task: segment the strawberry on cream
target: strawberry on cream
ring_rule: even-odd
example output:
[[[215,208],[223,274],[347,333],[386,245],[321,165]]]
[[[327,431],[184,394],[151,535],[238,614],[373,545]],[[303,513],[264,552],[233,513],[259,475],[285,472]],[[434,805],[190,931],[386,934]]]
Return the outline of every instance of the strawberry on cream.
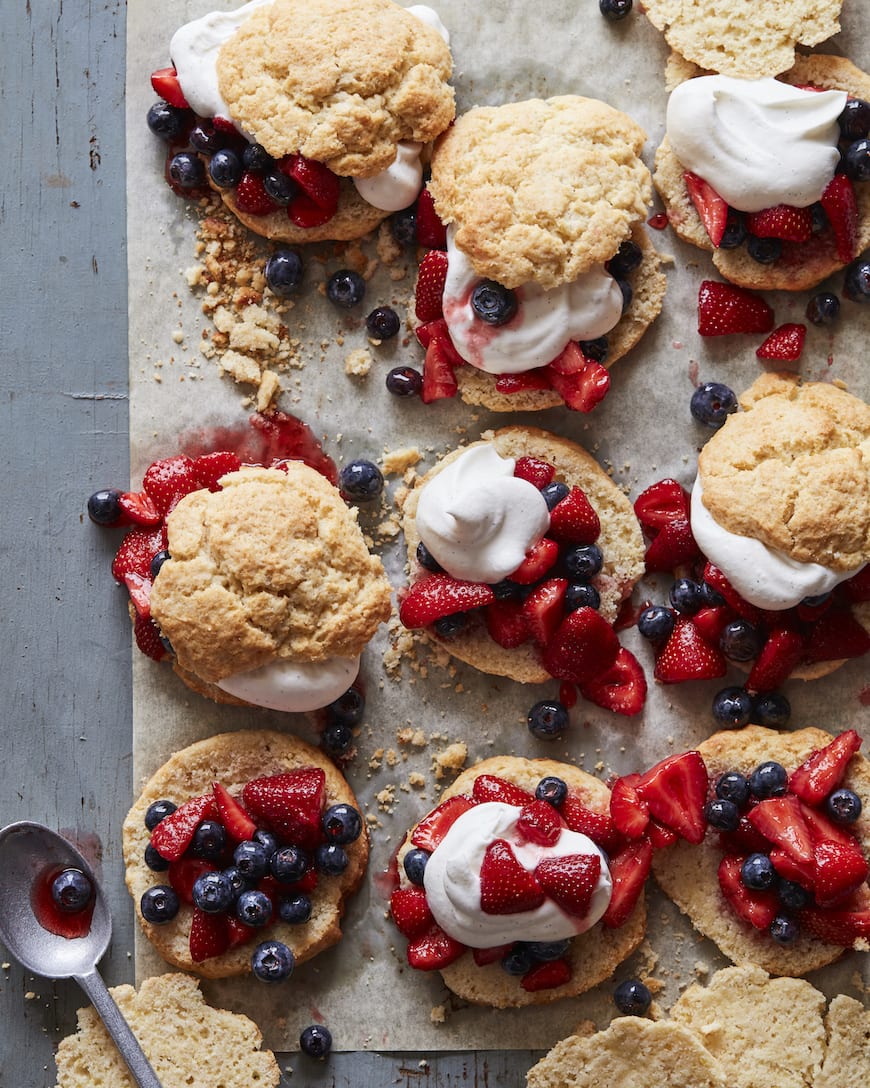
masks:
[[[572,937],[588,930],[603,916],[611,899],[612,882],[605,855],[588,836],[563,828],[554,845],[545,846],[530,842],[519,833],[517,825],[522,810],[516,806],[499,802],[487,802],[473,807],[458,818],[428,859],[424,873],[424,887],[429,907],[437,923],[449,936],[472,948],[489,948],[515,941],[549,941]],[[531,873],[542,860],[577,855],[594,855],[600,859],[600,873],[586,915],[581,917],[569,914],[547,897],[538,908],[510,914],[487,914],[481,908],[481,868],[486,850],[496,840],[507,841],[520,865]]]
[[[257,706],[288,713],[303,713],[327,706],[347,691],[359,673],[360,659],[359,655],[354,658],[331,657],[317,662],[278,660],[256,669],[233,674],[217,682],[217,687],[231,695]]]

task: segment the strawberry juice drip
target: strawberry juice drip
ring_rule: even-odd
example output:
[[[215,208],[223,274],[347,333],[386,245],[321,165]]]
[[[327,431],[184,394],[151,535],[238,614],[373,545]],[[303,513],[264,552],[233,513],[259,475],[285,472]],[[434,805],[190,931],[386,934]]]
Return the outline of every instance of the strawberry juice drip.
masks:
[[[56,866],[44,871],[38,875],[31,890],[31,905],[35,916],[40,925],[49,932],[68,939],[85,937],[89,932],[95,903],[93,894],[88,905],[81,911],[74,913],[62,912],[54,901],[51,891],[52,883],[63,869]]]

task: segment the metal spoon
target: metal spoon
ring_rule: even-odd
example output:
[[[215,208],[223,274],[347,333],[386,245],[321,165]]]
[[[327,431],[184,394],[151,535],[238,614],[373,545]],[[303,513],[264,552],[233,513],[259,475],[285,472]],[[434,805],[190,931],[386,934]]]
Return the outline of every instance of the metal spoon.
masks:
[[[0,938],[14,957],[28,970],[51,979],[73,978],[78,982],[96,1009],[140,1088],[161,1088],[160,1083],[143,1051],[96,969],[109,944],[112,928],[111,916],[102,891],[85,859],[62,836],[42,825],[31,822],[16,822],[0,830]],[[38,921],[32,902],[34,884],[53,868],[77,868],[92,881],[95,892],[95,903],[89,931],[85,937],[67,938],[48,931]]]

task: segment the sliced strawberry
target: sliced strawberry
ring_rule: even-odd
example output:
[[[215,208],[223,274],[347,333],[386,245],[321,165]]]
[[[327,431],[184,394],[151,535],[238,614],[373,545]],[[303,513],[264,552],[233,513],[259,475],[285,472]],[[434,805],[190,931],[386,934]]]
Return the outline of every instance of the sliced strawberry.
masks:
[[[558,840],[562,830],[565,825],[554,807],[546,801],[537,799],[522,807],[517,823],[517,830],[527,841],[543,846],[553,846]]]
[[[704,608],[695,613],[692,618],[693,623],[705,641],[712,645],[718,645],[722,632],[729,622],[735,618],[734,610],[727,605]]]
[[[632,716],[637,714],[644,708],[647,691],[647,683],[642,667],[634,655],[627,649],[620,647],[614,663],[605,673],[581,685],[581,693],[584,698],[603,708],[624,716]]]
[[[176,860],[169,863],[167,875],[170,884],[177,894],[181,901],[189,905],[193,905],[193,898],[192,894],[193,886],[199,876],[206,872],[216,871],[217,867],[213,862],[200,858],[183,856]]]
[[[297,154],[286,157],[278,162],[278,169],[294,180],[307,197],[319,208],[333,216],[337,210],[340,193],[340,179],[324,164]]]
[[[801,865],[811,864],[814,856],[813,843],[810,830],[803,818],[798,798],[792,794],[760,801],[747,815],[748,820],[755,829],[766,838],[769,843],[782,849]]]
[[[217,812],[213,796],[209,793],[189,800],[183,803],[157,825],[152,832],[150,840],[151,844],[161,857],[171,862],[179,859],[190,845],[197,827],[204,819],[216,818]]]
[[[789,777],[789,790],[809,805],[818,805],[843,781],[849,762],[862,745],[862,739],[855,730],[850,729],[840,734],[825,747],[814,751]]]
[[[635,515],[644,528],[654,530],[663,529],[671,520],[688,520],[690,509],[689,494],[675,479],[666,478],[652,484],[641,493],[634,502]]]
[[[586,917],[601,871],[600,858],[597,854],[577,854],[559,857],[545,858],[536,865],[535,874],[540,885],[551,899],[563,910],[576,917]]]
[[[420,245],[430,249],[446,250],[446,228],[435,211],[432,195],[428,189],[424,188],[420,193],[417,204],[416,223],[417,240]]]
[[[151,618],[140,616],[137,611],[134,622],[134,636],[137,647],[145,655],[155,661],[161,661],[168,655],[161,638],[159,630]]]
[[[474,781],[472,789],[472,795],[474,803],[498,802],[523,808],[535,800],[534,795],[514,784],[498,776],[490,774],[481,774]]]
[[[179,82],[176,69],[172,66],[153,71],[151,78],[151,85],[156,93],[171,106],[180,109],[190,109],[189,105],[184,95]]]
[[[304,193],[298,193],[291,201],[287,208],[287,215],[294,226],[307,230],[321,226],[330,221],[334,217],[334,212],[321,206],[311,197]]]
[[[650,814],[690,843],[697,844],[703,841],[706,831],[704,809],[709,783],[707,770],[699,751],[690,751],[665,758],[643,774],[635,785],[638,794],[648,807]]]
[[[149,466],[143,479],[143,488],[164,518],[180,498],[198,489],[199,485],[192,460],[188,456],[181,455],[174,457],[156,461]]]
[[[510,580],[523,585],[531,585],[543,578],[546,574],[555,564],[558,558],[559,548],[555,540],[543,537],[530,548],[521,564],[509,576]]]
[[[856,911],[808,908],[800,912],[799,919],[802,929],[819,939],[849,949],[858,941],[866,942],[870,937],[870,910]]]
[[[400,606],[399,614],[401,622],[408,628],[418,628],[428,626],[440,618],[491,604],[496,599],[492,588],[487,584],[456,580],[445,574],[431,574],[412,585]]]
[[[616,779],[611,788],[610,811],[614,827],[629,840],[640,839],[645,833],[650,819],[649,806],[638,793],[635,787],[640,778],[636,773]]]
[[[824,841],[817,844],[815,850],[816,877],[814,887],[816,902],[821,908],[839,905],[865,882],[870,872],[857,841],[847,846],[838,842]]]
[[[741,879],[741,870],[746,857],[727,855],[721,859],[718,869],[718,880],[720,889],[726,900],[739,918],[759,930],[767,930],[779,912],[780,906],[777,895],[770,891],[756,891],[746,888]]]
[[[480,907],[485,914],[502,915],[518,913],[536,909],[545,899],[544,893],[534,874],[525,869],[516,858],[510,845],[506,840],[497,839],[486,848],[480,870]]]
[[[220,821],[225,828],[230,838],[236,842],[251,841],[258,827],[235,797],[234,798],[222,784],[216,781],[213,785],[213,792],[218,811]]]
[[[807,330],[805,325],[798,323],[786,323],[773,330],[756,351],[756,356],[761,359],[783,361],[795,361],[799,359],[803,350]]]
[[[831,225],[835,238],[838,259],[844,264],[851,262],[856,255],[859,215],[855,191],[849,178],[844,173],[837,173],[831,180],[822,195],[820,201]]]
[[[226,915],[228,945],[227,950],[242,946],[252,941],[259,932],[258,928],[249,926],[240,921],[234,914]]]
[[[132,603],[138,616],[144,619],[150,618],[150,594],[152,586],[152,579],[133,572],[128,572],[124,577],[124,583]]]
[[[514,468],[514,476],[532,483],[536,488],[541,489],[554,480],[556,471],[554,466],[548,462],[532,456],[522,456],[516,460]]]
[[[491,947],[492,948],[476,948],[472,949],[472,956],[474,961],[477,966],[485,966],[502,960],[514,947],[514,942],[505,944]]]
[[[762,238],[773,238],[800,243],[808,241],[813,233],[813,218],[809,207],[801,208],[786,204],[779,204],[759,211],[747,214],[745,219],[747,231],[754,236]]]
[[[562,621],[554,636],[544,648],[542,659],[545,668],[555,679],[568,680],[581,685],[607,672],[616,660],[620,647],[616,634],[599,612],[587,606],[582,606],[571,613]]]
[[[826,612],[811,629],[804,648],[804,660],[810,662],[829,661],[859,657],[870,651],[870,634],[856,618],[849,612],[838,609]]]
[[[725,230],[728,214],[728,204],[706,181],[694,173],[687,171],[682,176],[690,197],[714,247],[718,248]]]
[[[427,252],[420,263],[415,291],[415,314],[418,321],[425,323],[441,318],[443,314],[443,306],[442,302],[448,267],[448,257],[445,251],[434,249]]]
[[[277,210],[278,206],[267,193],[263,184],[262,175],[245,170],[235,190],[235,203],[239,210],[248,215],[259,216],[267,215]]]
[[[436,923],[426,932],[409,942],[407,950],[408,965],[418,970],[437,970],[448,966],[459,958],[466,950],[466,946],[449,936]]]
[[[449,331],[446,322],[442,317],[418,326],[415,331],[415,335],[423,348],[427,348],[434,339],[442,342],[442,348],[448,362],[453,366],[463,365],[464,361],[453,346]]]
[[[717,281],[703,280],[700,286],[698,300],[698,333],[703,336],[716,336],[740,333],[768,333],[774,326],[774,317],[772,309],[761,297],[749,291],[731,284]]]
[[[456,395],[458,386],[445,342],[439,338],[433,338],[426,349],[423,372],[423,384],[421,392],[421,400],[427,404],[437,400],[450,398]]]
[[[596,361],[585,358],[577,345],[571,342],[559,358],[548,365],[547,370],[551,387],[561,396],[569,409],[585,413],[592,411],[604,398],[609,390],[610,382],[609,370]],[[584,365],[579,369],[568,369],[566,362],[566,353],[573,355],[575,351],[583,358]]]
[[[325,773],[321,768],[307,767],[251,780],[242,789],[242,800],[249,813],[283,840],[310,850],[316,847],[322,840],[321,819],[326,800]]]
[[[719,836],[720,845],[726,853],[746,856],[751,853],[766,853],[770,845],[765,837],[752,826],[746,815],[742,815],[735,830],[730,832],[722,832]]]
[[[455,795],[443,801],[417,824],[411,835],[411,843],[415,846],[431,852],[439,845],[455,821],[465,812],[474,806],[476,802],[470,798],[463,795]]]
[[[807,603],[808,598],[801,601],[795,607],[798,618],[805,623],[814,623],[833,606],[835,599],[834,594],[830,594],[819,599],[812,603]]]
[[[770,850],[769,857],[778,875],[784,879],[792,881],[801,885],[807,890],[812,891],[814,887],[816,876],[816,870],[814,861],[809,864],[799,863],[785,851],[775,848]]]
[[[537,586],[522,604],[522,613],[528,632],[539,645],[546,646],[553,637],[561,622],[564,615],[564,602],[568,584],[565,578],[551,578]]]
[[[132,573],[144,578],[150,577],[151,560],[163,547],[163,533],[159,530],[130,529],[124,536],[113,560],[111,571],[116,581],[123,583],[127,575]]]
[[[855,839],[847,826],[836,823],[827,816],[822,809],[809,806],[801,801],[801,812],[808,827],[814,844],[824,841],[834,841],[846,846],[853,846]]]
[[[224,476],[241,468],[242,461],[237,454],[229,451],[216,451],[193,458],[193,471],[199,487],[206,488],[211,492],[216,492],[220,489],[219,480]]]
[[[679,837],[673,830],[656,820],[650,819],[647,830],[648,838],[654,849],[663,849],[672,845],[677,841]]]
[[[497,392],[505,395],[509,395],[538,390],[551,389],[552,386],[547,368],[546,367],[515,374],[501,374],[496,376],[495,387]]]
[[[599,537],[601,528],[599,517],[581,488],[573,486],[567,495],[551,510],[549,535],[561,543],[586,544],[594,543]]]
[[[590,808],[574,795],[569,792],[559,809],[560,813],[570,830],[586,835],[609,853],[618,847],[622,842],[621,837],[614,827],[610,812],[600,812]]]
[[[863,602],[870,601],[870,562],[856,574],[841,585],[841,589],[849,601],[856,602]]]
[[[701,554],[692,532],[688,518],[681,517],[672,519],[665,524],[650,543],[645,554],[645,564],[648,572],[672,571],[679,566],[693,563]]]
[[[223,954],[229,948],[229,934],[226,914],[209,914],[194,906],[189,937],[189,951],[191,960],[196,964]]]
[[[755,624],[759,623],[763,617],[760,610],[746,602],[732,585],[723,572],[708,561],[704,566],[703,580],[720,594],[737,614]]]
[[[162,514],[157,508],[151,498],[143,492],[122,492],[119,497],[120,517],[116,525],[136,525],[148,528],[154,528],[162,523]]]
[[[564,959],[557,960],[540,963],[531,968],[521,977],[520,982],[523,989],[528,992],[536,992],[544,990],[554,989],[565,984],[570,981],[572,974],[571,967],[568,961]]]
[[[802,660],[804,650],[804,639],[801,634],[788,628],[779,628],[770,632],[766,641],[753,665],[746,683],[747,690],[753,693],[777,691]]]
[[[530,633],[521,602],[513,600],[496,600],[486,608],[485,617],[488,634],[498,645],[510,649],[515,648],[525,643],[530,637]]]
[[[421,935],[433,925],[434,919],[428,904],[425,891],[422,887],[413,886],[394,890],[390,900],[390,909],[393,920],[400,932],[407,938],[412,939]]]
[[[655,662],[654,677],[662,683],[680,683],[687,680],[700,679],[710,679],[724,676],[727,670],[727,662],[720,650],[706,642],[690,619],[680,617]]]
[[[609,867],[613,884],[611,897],[607,910],[601,919],[605,928],[616,928],[624,924],[632,914],[639,900],[651,868],[653,849],[648,839],[642,839],[623,848],[609,858]]]

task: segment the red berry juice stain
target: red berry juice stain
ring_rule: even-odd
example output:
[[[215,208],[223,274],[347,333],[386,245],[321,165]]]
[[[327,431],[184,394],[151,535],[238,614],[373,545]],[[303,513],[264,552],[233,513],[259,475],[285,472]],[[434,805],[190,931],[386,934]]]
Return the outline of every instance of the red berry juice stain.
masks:
[[[375,890],[383,900],[389,901],[393,892],[399,887],[399,878],[397,857],[398,845],[391,857],[387,870],[373,873],[372,882]]]
[[[68,939],[85,937],[89,932],[95,903],[95,895],[81,912],[72,913],[61,911],[54,901],[51,891],[53,880],[64,870],[64,866],[54,866],[45,870],[37,876],[31,890],[31,905],[35,916],[40,925],[49,932]]]
[[[858,701],[863,706],[870,706],[870,686],[869,686],[862,689],[858,694]]]
[[[661,212],[650,217],[647,222],[650,227],[657,230],[665,230],[669,223],[668,215],[664,212]]]
[[[578,691],[575,684],[568,682],[564,682],[560,685],[559,694],[559,700],[565,708],[569,710],[575,706],[578,700]]]
[[[698,361],[693,359],[689,363],[688,376],[693,388],[697,388],[700,384],[699,379],[699,365]]]

